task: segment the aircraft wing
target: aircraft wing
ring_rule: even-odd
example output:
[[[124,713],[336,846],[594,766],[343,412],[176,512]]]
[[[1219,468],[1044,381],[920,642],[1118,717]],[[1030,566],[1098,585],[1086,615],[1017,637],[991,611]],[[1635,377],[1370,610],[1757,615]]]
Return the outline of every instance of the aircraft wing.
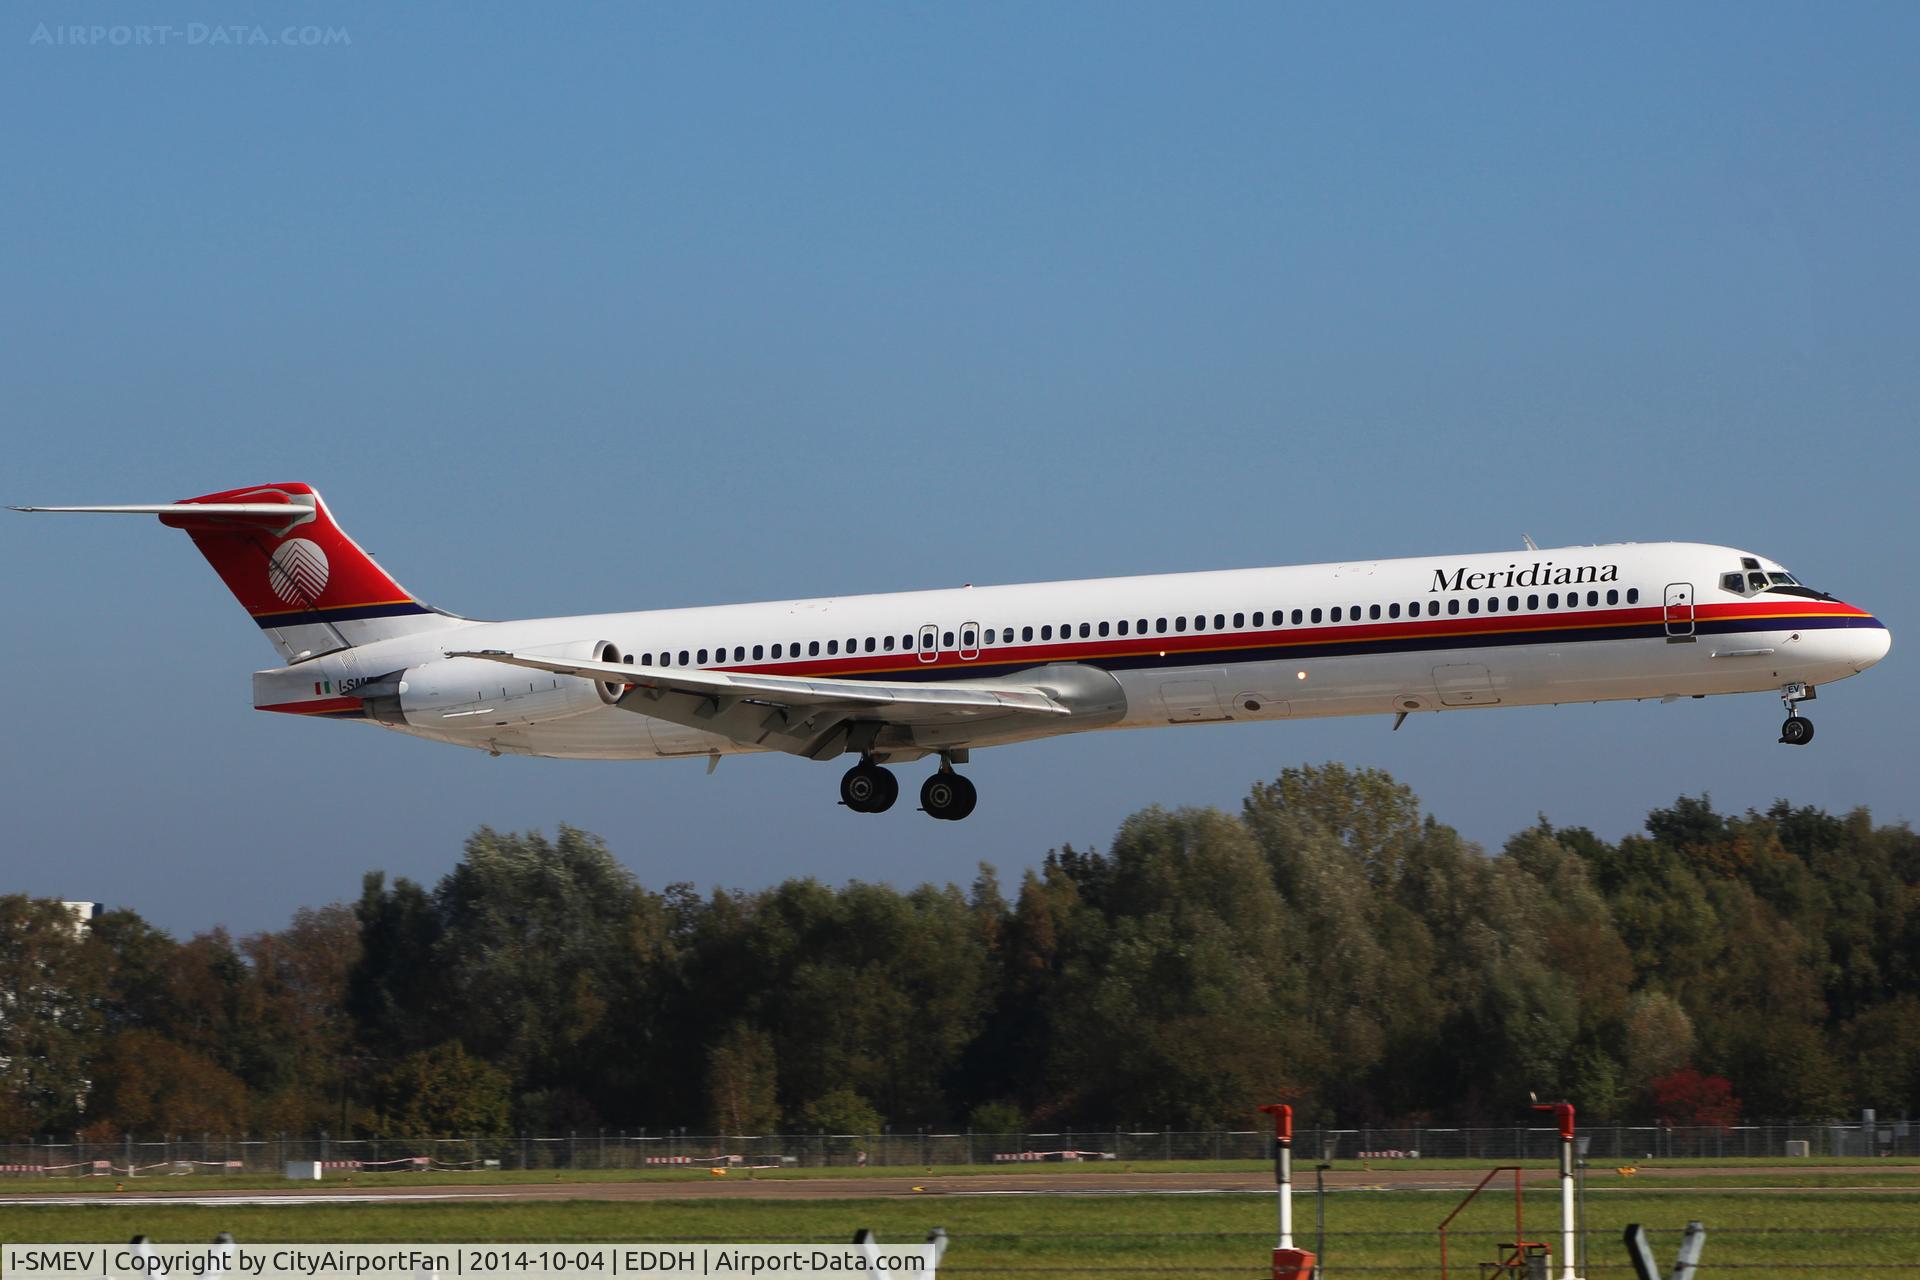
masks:
[[[617,704],[624,709],[729,738],[739,743],[824,759],[848,749],[869,750],[878,732],[888,727],[931,727],[1020,718],[1043,720],[1074,715],[1074,710],[1041,687],[1008,683],[928,683],[796,677],[685,668],[665,668],[587,660],[568,660],[494,650],[448,652],[447,657],[476,658],[629,687]],[[856,733],[865,729],[864,744]]]

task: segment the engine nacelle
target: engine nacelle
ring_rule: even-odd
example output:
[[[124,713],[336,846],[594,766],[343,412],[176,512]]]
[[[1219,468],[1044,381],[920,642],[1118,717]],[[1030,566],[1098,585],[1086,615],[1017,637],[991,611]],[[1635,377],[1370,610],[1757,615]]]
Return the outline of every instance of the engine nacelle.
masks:
[[[393,692],[367,699],[367,710],[374,718],[447,732],[482,731],[500,727],[542,724],[573,717],[617,702],[628,686],[533,670],[476,658],[450,658],[405,669],[393,684]],[[541,648],[540,652],[556,657],[591,658],[597,661],[622,662],[622,651],[611,642],[601,641]]]

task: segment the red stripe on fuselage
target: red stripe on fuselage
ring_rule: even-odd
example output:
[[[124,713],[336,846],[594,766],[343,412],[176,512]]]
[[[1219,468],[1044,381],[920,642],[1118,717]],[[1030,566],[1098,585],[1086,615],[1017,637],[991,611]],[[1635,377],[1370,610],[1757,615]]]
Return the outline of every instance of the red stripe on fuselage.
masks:
[[[1577,632],[1625,626],[1663,624],[1667,611],[1659,605],[1576,611],[1442,616],[1433,618],[1371,621],[1359,624],[1307,624],[1250,631],[1164,633],[1143,637],[1090,637],[1071,641],[1021,642],[981,647],[978,658],[962,659],[956,650],[942,649],[934,662],[919,661],[913,651],[744,663],[716,664],[703,669],[792,676],[882,676],[929,670],[963,670],[980,665],[1040,665],[1056,662],[1151,655],[1189,658],[1211,653],[1404,639],[1435,640],[1506,633]],[[1834,602],[1813,602],[1785,607],[1744,603],[1696,606],[1696,620],[1764,620],[1822,616],[1870,617],[1852,605]]]
[[[346,711],[360,711],[363,707],[360,699],[349,697],[334,697],[275,704],[257,705],[255,710],[293,714],[328,714]]]

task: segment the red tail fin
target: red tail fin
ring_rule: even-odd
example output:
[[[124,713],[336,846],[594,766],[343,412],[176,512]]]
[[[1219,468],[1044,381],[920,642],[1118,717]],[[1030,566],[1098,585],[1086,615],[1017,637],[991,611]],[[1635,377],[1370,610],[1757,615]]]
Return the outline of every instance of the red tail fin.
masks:
[[[209,505],[206,516],[175,510],[160,515],[163,524],[185,530],[242,605],[289,659],[445,625],[445,617],[413,597],[336,525],[319,495],[307,484],[287,483],[221,492],[184,500],[179,506]]]

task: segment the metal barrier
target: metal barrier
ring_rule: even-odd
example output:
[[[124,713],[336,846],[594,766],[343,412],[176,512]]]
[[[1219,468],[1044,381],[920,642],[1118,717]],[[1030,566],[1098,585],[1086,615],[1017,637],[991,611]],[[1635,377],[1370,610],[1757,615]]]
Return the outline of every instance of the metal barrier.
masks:
[[[1209,1160],[1267,1161],[1271,1136],[1257,1129],[1190,1131],[1115,1129],[995,1134],[914,1130],[859,1134],[712,1135],[673,1130],[575,1132],[563,1136],[335,1138],[325,1135],[127,1137],[111,1142],[49,1141],[0,1144],[0,1177],[44,1177],[278,1174],[292,1161],[352,1164],[365,1171],[616,1170],[721,1162],[808,1167],[1001,1165],[1039,1158],[1143,1162]],[[1785,1156],[1790,1143],[1805,1143],[1808,1157],[1920,1157],[1920,1123],[1847,1124],[1815,1120],[1715,1127],[1597,1126],[1583,1130],[1591,1163],[1641,1163],[1650,1160]],[[1298,1125],[1296,1148],[1316,1158],[1399,1163],[1430,1159],[1553,1161],[1561,1141],[1555,1127],[1346,1127]]]

